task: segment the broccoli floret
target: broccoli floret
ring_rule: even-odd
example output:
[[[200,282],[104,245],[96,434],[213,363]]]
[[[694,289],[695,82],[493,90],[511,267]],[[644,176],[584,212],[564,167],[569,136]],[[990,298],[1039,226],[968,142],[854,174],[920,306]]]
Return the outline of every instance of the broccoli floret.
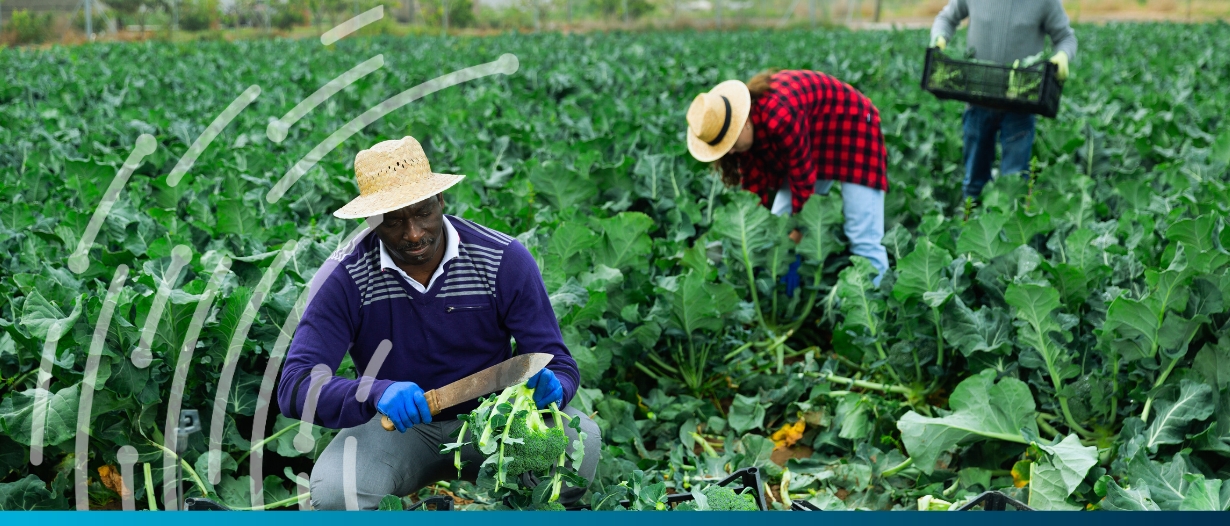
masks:
[[[537,511],[566,511],[565,507],[557,501],[555,501],[536,507]]]
[[[510,475],[516,476],[526,472],[545,473],[558,463],[568,444],[568,439],[561,426],[549,427],[536,410],[526,410],[518,413],[510,425],[509,434],[511,438],[521,439],[521,443],[507,443],[508,454],[513,458],[507,469]]]
[[[707,498],[709,509],[716,511],[758,511],[754,498],[751,494],[740,495],[728,488],[715,485],[711,485],[701,492]]]

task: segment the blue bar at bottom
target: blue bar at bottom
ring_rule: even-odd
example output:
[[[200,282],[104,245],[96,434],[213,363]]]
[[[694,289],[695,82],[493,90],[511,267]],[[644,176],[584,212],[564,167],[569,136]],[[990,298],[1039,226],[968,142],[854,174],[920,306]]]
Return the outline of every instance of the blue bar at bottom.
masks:
[[[777,518],[794,523],[834,526],[900,526],[904,520],[911,526],[1038,526],[1040,520],[1048,526],[1091,526],[1095,524],[1113,524],[1117,526],[1153,526],[1171,521],[1205,525],[1223,524],[1230,514],[1211,512],[1162,512],[1140,513],[1084,512],[1007,512],[797,512],[805,515]],[[347,512],[231,512],[221,516],[214,512],[124,512],[25,511],[19,512],[0,512],[0,525],[77,526],[133,526],[154,525],[177,526],[219,526],[223,520],[226,526],[337,526],[355,518],[340,515]],[[556,512],[488,512],[450,512],[440,516],[430,515],[437,512],[381,519],[415,524],[432,522],[454,526],[541,526],[566,521],[584,521],[585,526],[624,526],[630,521],[636,521],[637,526],[684,526],[692,524],[707,526],[756,526],[748,521],[767,520],[747,512],[630,512]]]

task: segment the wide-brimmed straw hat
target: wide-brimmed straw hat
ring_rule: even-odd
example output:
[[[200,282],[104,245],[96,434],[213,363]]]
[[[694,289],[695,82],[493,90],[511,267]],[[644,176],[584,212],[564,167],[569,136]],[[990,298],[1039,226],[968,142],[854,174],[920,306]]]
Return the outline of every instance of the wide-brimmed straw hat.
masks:
[[[741,132],[749,115],[751,107],[750,93],[745,83],[738,80],[729,80],[719,84],[709,92],[697,95],[687,112],[688,133],[687,142],[689,152],[698,160],[702,162],[716,161],[730,151]]]
[[[434,173],[419,142],[408,135],[402,139],[380,142],[369,149],[360,151],[355,158],[355,175],[360,195],[335,212],[336,217],[347,219],[366,218],[410,206],[444,191],[463,179],[465,175]]]

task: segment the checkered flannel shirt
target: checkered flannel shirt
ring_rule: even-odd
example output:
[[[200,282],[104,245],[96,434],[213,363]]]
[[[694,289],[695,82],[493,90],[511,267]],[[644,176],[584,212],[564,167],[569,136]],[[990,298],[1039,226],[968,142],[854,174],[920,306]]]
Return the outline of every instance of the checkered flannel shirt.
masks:
[[[878,111],[870,100],[846,83],[823,73],[803,70],[787,70],[774,74],[769,91],[753,102],[750,114],[755,132],[752,149],[736,155],[740,169],[743,187],[759,195],[766,207],[786,179],[790,184],[793,212],[798,213],[813,192],[817,179],[836,180],[887,191],[886,156]]]

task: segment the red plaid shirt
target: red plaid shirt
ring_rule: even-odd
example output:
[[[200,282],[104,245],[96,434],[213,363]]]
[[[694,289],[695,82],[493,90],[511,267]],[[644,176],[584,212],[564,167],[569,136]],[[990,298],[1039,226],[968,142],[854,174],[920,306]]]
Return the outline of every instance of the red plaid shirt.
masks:
[[[886,156],[878,111],[870,100],[849,85],[823,73],[803,70],[788,70],[774,74],[769,91],[753,102],[750,116],[754,130],[754,145],[746,152],[734,154],[739,164],[743,188],[759,194],[767,207],[785,179],[791,184],[793,213],[798,213],[813,192],[817,179],[836,180],[887,191]]]

